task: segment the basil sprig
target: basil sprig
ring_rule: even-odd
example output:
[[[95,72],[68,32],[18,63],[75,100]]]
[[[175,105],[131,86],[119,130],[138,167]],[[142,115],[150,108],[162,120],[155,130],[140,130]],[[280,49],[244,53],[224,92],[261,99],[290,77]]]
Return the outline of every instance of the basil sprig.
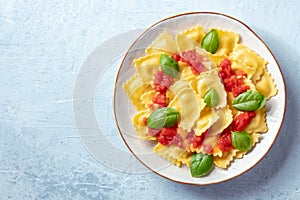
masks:
[[[220,38],[219,38],[217,30],[213,29],[207,33],[202,40],[201,45],[202,48],[213,54],[218,50],[220,42]]]
[[[231,132],[231,136],[232,144],[234,148],[242,151],[246,151],[251,149],[252,145],[252,139],[250,135],[250,134],[245,131],[241,131],[243,132]]]
[[[161,129],[164,127],[172,127],[177,121],[179,116],[179,112],[176,109],[172,108],[162,108],[156,110],[148,117],[147,122],[147,126],[154,129]]]
[[[168,75],[174,78],[176,78],[178,76],[179,72],[179,66],[176,60],[175,60],[168,55],[166,54],[162,54],[160,58],[160,65],[162,69],[163,72]]]
[[[213,157],[212,155],[205,154],[199,153],[197,154],[193,154],[191,158],[190,167],[190,172],[193,178],[194,177],[201,177],[206,175],[209,174],[209,173],[213,167],[214,162]]]
[[[260,93],[256,91],[252,90],[247,90],[246,92],[242,93],[232,101],[232,106],[238,110],[247,111],[253,111],[258,110],[264,106],[266,101],[266,97]]]
[[[204,98],[204,102],[210,107],[212,108],[216,106],[219,102],[219,97],[217,92],[214,88],[210,88],[206,93],[203,98]]]

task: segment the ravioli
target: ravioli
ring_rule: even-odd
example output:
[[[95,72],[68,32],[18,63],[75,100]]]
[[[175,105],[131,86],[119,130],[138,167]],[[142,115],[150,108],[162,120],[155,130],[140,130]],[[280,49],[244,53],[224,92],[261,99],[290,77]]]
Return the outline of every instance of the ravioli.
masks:
[[[241,81],[247,90],[257,91],[269,99],[276,95],[278,91],[274,79],[267,69],[268,62],[254,51],[241,42],[239,34],[226,30],[216,29],[220,41],[218,50],[213,54],[201,48],[201,43],[206,33],[202,26],[194,26],[176,35],[171,34],[167,31],[162,31],[146,49],[146,54],[133,60],[135,74],[122,85],[124,90],[137,111],[131,120],[140,139],[150,141],[155,144],[153,151],[180,168],[183,164],[190,168],[191,157],[196,153],[207,154],[213,156],[215,166],[226,170],[234,159],[240,159],[249,152],[235,149],[231,143],[231,133],[234,129],[235,123],[240,123],[249,120],[242,129],[250,135],[253,142],[251,148],[258,144],[262,134],[268,132],[268,127],[266,119],[267,112],[265,106],[253,113],[244,113],[252,116],[251,120],[240,118],[242,112],[231,106],[236,94],[225,87],[235,82]],[[178,75],[172,76],[160,63],[161,54],[167,54],[173,70],[176,62]],[[160,119],[154,119],[165,125],[159,127],[148,124],[148,119],[153,113],[161,110],[168,113]],[[217,102],[213,107],[203,98],[210,89],[214,89],[217,97]],[[226,60],[231,62],[230,69],[222,71],[221,63]],[[228,73],[235,78],[225,79],[222,73]],[[196,72],[194,62],[203,68]],[[186,58],[186,51],[192,54],[187,56],[190,60]],[[177,120],[171,124],[168,120]],[[222,141],[225,135],[228,141]]]

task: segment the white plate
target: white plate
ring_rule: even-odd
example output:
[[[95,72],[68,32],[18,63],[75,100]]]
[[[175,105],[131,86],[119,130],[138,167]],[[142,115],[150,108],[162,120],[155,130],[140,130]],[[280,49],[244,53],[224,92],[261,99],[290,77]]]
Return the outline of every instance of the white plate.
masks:
[[[115,120],[121,135],[128,148],[136,157],[140,161],[147,167],[154,172],[166,178],[177,182],[200,185],[204,185],[222,182],[233,178],[239,176],[253,167],[267,154],[277,137],[279,133],[284,118],[286,98],[285,89],[285,84],[282,73],[278,64],[272,53],[265,43],[246,25],[240,21],[229,16],[217,13],[199,12],[195,13],[188,13],[170,17],[155,24],[146,30],[132,45],[125,56],[118,73],[115,86],[114,101]],[[235,159],[227,170],[221,169],[216,167],[208,176],[200,178],[195,178],[191,177],[189,169],[185,166],[180,168],[172,164],[168,161],[162,158],[156,154],[152,153],[154,144],[150,142],[143,141],[137,138],[131,119],[136,111],[123,90],[121,86],[127,80],[135,73],[134,68],[132,64],[132,60],[143,55],[145,49],[163,30],[168,29],[168,31],[182,31],[201,24],[207,31],[212,27],[232,31],[240,34],[241,40],[240,42],[254,50],[270,63],[266,66],[274,79],[278,89],[278,94],[267,102],[267,123],[269,128],[268,132],[263,134],[261,140],[252,151],[247,154],[241,159]]]

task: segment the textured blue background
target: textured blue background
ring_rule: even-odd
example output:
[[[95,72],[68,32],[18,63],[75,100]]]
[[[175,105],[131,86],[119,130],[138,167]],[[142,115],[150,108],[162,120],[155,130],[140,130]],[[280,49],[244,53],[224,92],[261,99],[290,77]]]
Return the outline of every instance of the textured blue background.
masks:
[[[149,199],[225,199],[291,199],[300,199],[300,175],[299,170],[300,160],[299,89],[300,70],[299,61],[300,53],[299,46],[300,18],[299,13],[300,1],[296,0],[285,1],[279,0],[255,0],[249,1],[231,0],[191,1],[154,0],[150,1],[127,0],[99,1],[94,0],[84,1],[36,1],[0,0],[0,142],[0,199]],[[282,68],[287,86],[287,109],[285,121],[281,132],[271,151],[256,167],[245,174],[228,182],[205,187],[184,185],[168,181],[152,173],[137,174],[116,171],[105,166],[91,155],[83,146],[77,132],[72,110],[74,84],[80,68],[87,57],[95,48],[112,36],[129,30],[146,28],[161,19],[172,15],[191,11],[211,11],[224,13],[240,19],[252,28],[266,43],[270,47]],[[121,148],[125,148],[113,124],[113,120],[109,118],[103,123],[110,128],[107,137]],[[102,106],[111,106],[111,99],[102,100]],[[108,72],[107,76],[115,77],[114,70]]]

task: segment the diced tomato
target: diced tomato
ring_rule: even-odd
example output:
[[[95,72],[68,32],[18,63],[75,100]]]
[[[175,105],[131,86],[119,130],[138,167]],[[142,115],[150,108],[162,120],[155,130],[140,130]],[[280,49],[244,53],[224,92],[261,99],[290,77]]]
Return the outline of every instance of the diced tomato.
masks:
[[[229,152],[232,148],[233,149],[231,137],[231,132],[230,128],[232,128],[230,127],[226,129],[221,133],[219,140],[218,138],[218,140],[217,144],[221,151],[225,152]]]
[[[169,136],[175,136],[177,133],[177,127],[172,127],[170,128],[164,127],[161,132],[160,134],[166,137]]]
[[[144,116],[143,121],[144,126],[148,125],[147,124],[147,118],[145,117]]]
[[[181,60],[181,56],[178,54],[174,54],[170,56],[177,62],[179,62]]]
[[[236,70],[236,75],[239,76],[247,77],[247,75],[244,71],[240,70],[238,70],[237,72]]]
[[[243,80],[243,76],[244,78],[247,74],[241,70],[236,73],[238,74],[235,74],[231,67],[231,61],[226,58],[220,63],[219,68],[220,71],[219,74],[223,81],[225,88],[226,91],[228,92],[232,92],[233,96],[236,97],[240,94],[251,88],[245,84]]]
[[[155,75],[154,82],[154,90],[161,93],[165,93],[168,88],[172,85],[174,81],[173,78],[165,74],[163,71],[159,70]]]
[[[166,128],[167,127],[162,128],[162,129],[158,138],[158,142],[162,144],[163,145],[167,146],[167,145],[171,144],[174,138],[177,134],[177,126],[172,126],[174,127]]]
[[[202,72],[207,70],[205,66],[204,66],[202,62],[204,61],[203,56],[199,55],[195,50],[190,50],[182,52],[182,61],[188,63],[191,67],[191,69],[194,74],[198,74]]]
[[[231,67],[231,63],[229,59],[225,58],[219,65],[220,70],[221,68],[220,73],[220,75],[222,79],[224,79],[228,78],[233,75],[234,75],[234,73]]]
[[[162,107],[166,107],[167,105],[166,98],[166,94],[164,93],[158,93],[157,95],[153,96],[152,101],[153,103],[158,104]]]
[[[150,110],[155,110],[155,105],[153,104],[149,104],[148,107]]]
[[[242,113],[237,116],[233,121],[231,126],[232,126],[233,131],[240,131],[244,130],[244,129],[251,121],[256,115],[257,114],[253,111],[249,112],[251,111],[246,111]]]
[[[193,148],[199,148],[202,144],[205,138],[208,131],[207,129],[205,132],[200,135],[202,136],[197,136],[194,134],[191,144],[192,144]]]
[[[193,143],[192,144],[194,148],[197,148],[201,146],[203,141],[203,138],[200,136],[195,136],[193,140]]]

